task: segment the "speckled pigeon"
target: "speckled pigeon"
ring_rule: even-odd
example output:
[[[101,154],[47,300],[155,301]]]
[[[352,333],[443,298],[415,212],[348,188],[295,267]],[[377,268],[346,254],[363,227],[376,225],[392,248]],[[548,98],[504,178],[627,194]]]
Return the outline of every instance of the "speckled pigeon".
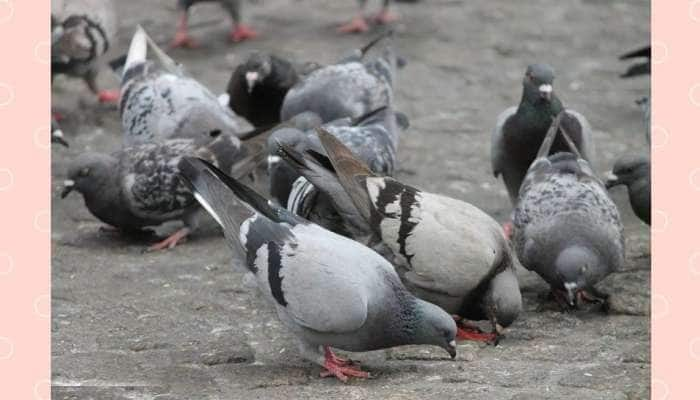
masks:
[[[319,129],[319,137],[329,159],[312,150],[302,156],[294,155],[294,150],[280,146],[283,157],[300,166],[299,170],[322,191],[333,199],[338,212],[349,225],[348,231],[354,233],[353,238],[376,249],[393,263],[407,288],[418,297],[436,304],[457,317],[460,322],[458,337],[489,342],[498,340],[500,333],[515,320],[521,310],[521,296],[515,272],[516,257],[498,224],[489,216],[469,203],[419,190],[389,177],[374,174],[364,162],[330,132]],[[490,320],[494,329],[494,333],[481,333],[466,320]]]
[[[56,0],[52,2],[51,25],[51,78],[59,74],[82,78],[86,83],[89,89],[103,102],[116,102],[119,97],[119,92],[114,90],[99,90],[96,80],[99,69],[99,60],[110,48],[116,36],[117,27],[115,11],[111,0]]]
[[[551,147],[565,114],[561,113],[553,122],[523,183],[514,213],[514,231],[513,242],[520,260],[525,268],[535,271],[550,285],[555,298],[563,306],[577,307],[583,301],[601,301],[605,297],[597,292],[594,285],[611,273],[621,268],[624,262],[624,243],[623,228],[617,208],[608,195],[603,184],[596,176],[588,163],[578,151],[574,143],[564,135],[570,151],[551,154]]]
[[[392,105],[393,91],[397,61],[392,44],[393,32],[388,32],[378,37],[363,48],[354,51],[339,63],[318,68],[312,71],[289,90],[282,105],[281,120],[285,121],[303,112],[313,112],[319,115],[324,123],[346,117],[357,118],[383,106]]]
[[[651,190],[650,167],[649,158],[646,156],[640,156],[626,155],[619,158],[614,165],[613,170],[609,173],[605,184],[608,189],[618,185],[624,185],[627,187],[630,203],[635,214],[649,226],[651,222]]]
[[[553,118],[565,109],[553,90],[554,71],[549,65],[535,64],[528,66],[524,77],[522,97],[519,105],[507,109],[498,116],[496,127],[492,135],[491,153],[493,172],[496,177],[502,174],[512,205],[515,205],[521,184],[529,167],[534,160]],[[585,159],[589,160],[593,155],[592,131],[588,122],[582,115],[567,108],[561,124],[569,133]],[[561,138],[557,137],[552,147],[551,152],[568,151],[567,145]]]
[[[140,233],[144,227],[157,226],[167,221],[182,220],[186,225],[162,241],[152,246],[150,250],[161,250],[173,247],[197,227],[197,212],[199,207],[188,189],[179,178],[178,162],[185,155],[196,155],[210,160],[226,170],[242,176],[252,171],[257,164],[263,160],[266,154],[264,147],[257,147],[257,154],[247,147],[242,148],[239,139],[230,135],[220,135],[208,141],[204,138],[193,139],[189,138],[171,139],[156,143],[144,143],[125,148],[112,154],[86,153],[80,155],[70,163],[67,176],[61,196],[65,197],[73,190],[80,192],[89,211],[100,220],[127,234]]]
[[[188,75],[153,42],[142,28],[138,27],[132,41],[124,68],[122,80],[122,94],[120,104],[121,119],[124,132],[124,141],[126,145],[163,140],[169,138],[209,136],[213,133],[237,134],[240,130],[236,117],[229,108],[221,105],[216,97],[200,83]],[[148,48],[156,56],[157,62],[147,61]]]
[[[230,35],[230,39],[235,42],[239,42],[247,39],[256,37],[257,33],[247,25],[242,23],[241,6],[241,0],[176,0],[178,9],[180,13],[180,18],[178,24],[176,33],[171,43],[171,47],[175,47],[194,48],[198,47],[198,43],[189,36],[188,27],[188,18],[189,10],[194,4],[208,2],[216,2],[220,4],[231,17],[233,25]]]
[[[244,185],[202,160],[186,158],[180,167],[183,175],[190,184],[195,197],[222,227],[227,241],[239,262],[244,263],[254,276],[260,290],[275,308],[280,319],[298,338],[302,356],[324,368],[323,376],[334,376],[343,381],[349,376],[368,377],[368,373],[335,355],[331,348],[353,351],[368,351],[410,344],[436,345],[444,349],[454,358],[456,354],[455,324],[451,317],[438,307],[412,296],[402,284],[391,264],[372,250],[356,242],[326,230],[273,204]]]

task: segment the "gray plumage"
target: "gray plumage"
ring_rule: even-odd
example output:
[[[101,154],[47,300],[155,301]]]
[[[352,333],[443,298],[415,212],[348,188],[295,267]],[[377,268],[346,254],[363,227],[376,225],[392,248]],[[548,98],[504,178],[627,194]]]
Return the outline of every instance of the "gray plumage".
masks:
[[[130,145],[173,138],[207,136],[213,133],[220,133],[234,135],[241,130],[235,116],[228,107],[221,105],[216,97],[203,85],[185,73],[183,69],[158,48],[139,26],[132,40],[122,78],[120,108],[125,144]],[[158,62],[151,62],[146,59],[148,48],[156,57]]]
[[[203,138],[198,140],[184,138],[167,140],[159,143],[144,143],[124,148],[112,154],[92,153],[83,153],[70,163],[62,198],[75,189],[82,194],[86,205],[92,214],[100,220],[125,232],[135,232],[149,226],[156,226],[171,220],[183,220],[190,230],[196,229],[195,211],[199,208],[188,189],[179,178],[178,162],[185,155],[195,155],[208,159],[229,171],[236,164],[236,172],[247,171],[253,168],[249,165],[237,164],[248,156],[239,151],[240,143],[237,138],[227,135],[221,135],[215,139],[207,141]]]
[[[98,92],[96,81],[99,60],[111,47],[116,35],[117,28],[115,11],[111,0],[64,0],[52,2],[51,27],[51,41],[52,45],[51,64],[51,77],[60,74],[82,78],[94,93]]]
[[[51,122],[51,143],[55,143],[60,144],[66,147],[69,147],[69,143],[65,140],[63,132],[61,128],[56,119],[52,117]]]
[[[582,292],[594,292],[594,285],[611,273],[619,269],[624,263],[624,245],[623,228],[617,208],[608,195],[603,184],[596,176],[587,161],[577,154],[577,149],[572,144],[571,151],[550,155],[553,140],[557,132],[562,114],[552,125],[541,147],[537,158],[530,168],[520,191],[519,199],[514,212],[514,233],[513,242],[520,260],[525,267],[536,272],[549,283],[555,293],[564,294],[569,305],[576,306],[578,294]]]
[[[490,319],[496,331],[508,326],[515,320],[521,309],[521,296],[515,273],[516,258],[497,222],[482,211],[468,203],[447,197],[422,191],[388,177],[375,175],[360,158],[354,155],[351,150],[329,132],[319,129],[319,136],[332,165],[309,153],[303,156],[304,161],[291,163],[306,165],[299,170],[321,190],[331,197],[338,211],[354,232],[361,231],[364,224],[365,232],[353,237],[379,250],[393,263],[407,288],[418,297],[438,305],[449,312],[471,320]]]
[[[392,45],[392,34],[389,32],[369,44],[362,49],[356,51],[339,63],[319,68],[311,72],[303,79],[290,89],[286,96],[281,109],[281,120],[285,121],[302,112],[310,111],[319,115],[323,121],[327,122],[346,117],[357,118],[381,107],[392,105],[393,89],[397,61]]]
[[[222,8],[226,11],[235,23],[239,23],[241,20],[241,0],[177,0],[177,6],[179,10],[187,12],[189,8],[198,3],[213,3],[215,2],[220,4]]]
[[[553,118],[565,108],[553,91],[554,71],[548,65],[536,64],[528,67],[523,80],[523,94],[519,105],[507,109],[498,116],[495,130],[492,134],[491,154],[494,176],[502,175],[512,204],[516,203],[519,190],[528,168],[535,159],[538,150]],[[585,117],[573,110],[567,109],[561,124],[569,133],[586,160],[590,160],[594,153],[591,128]],[[557,137],[552,147],[552,152],[567,151],[568,147],[562,139]]]
[[[430,344],[442,347],[454,356],[455,324],[451,317],[435,306],[412,296],[404,287],[390,264],[375,252],[351,240],[335,234],[273,205],[253,191],[209,165],[195,159],[186,158],[179,169],[190,184],[197,199],[222,227],[228,243],[237,257],[255,277],[260,290],[274,306],[281,321],[299,338],[302,356],[329,369],[329,357],[324,358],[318,349],[332,347],[350,351],[366,351],[408,344]]]
[[[650,167],[649,158],[646,156],[640,156],[626,155],[618,159],[615,163],[613,169],[609,174],[605,184],[608,189],[618,185],[624,185],[627,187],[630,203],[635,214],[649,226],[651,222],[651,188]]]

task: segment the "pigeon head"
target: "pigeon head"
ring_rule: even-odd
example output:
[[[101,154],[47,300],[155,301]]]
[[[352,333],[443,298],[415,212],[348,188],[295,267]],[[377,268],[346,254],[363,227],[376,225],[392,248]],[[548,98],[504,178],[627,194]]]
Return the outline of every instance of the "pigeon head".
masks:
[[[576,296],[578,291],[586,289],[590,286],[588,277],[603,268],[600,264],[601,260],[591,249],[577,245],[573,245],[566,248],[560,252],[555,261],[555,270],[560,282],[560,287],[564,289],[566,293],[568,303],[572,307],[576,305]]]
[[[61,28],[56,32],[60,32],[60,36],[53,43],[57,53],[68,58],[81,59],[87,59],[91,56],[92,46],[92,41],[87,32],[87,23],[84,18],[72,17],[66,20]]]
[[[456,342],[455,340],[457,329],[454,319],[441,308],[431,303],[416,298],[415,301],[414,313],[417,323],[414,327],[412,344],[422,344],[439,346],[447,351],[453,359],[456,357]]]
[[[494,277],[491,282],[483,304],[484,310],[484,314],[492,317],[495,323],[495,329],[500,334],[503,329],[509,326],[516,320],[522,309],[522,299],[520,290],[516,275],[512,269],[508,268]]]
[[[71,191],[76,190],[84,195],[88,195],[96,191],[101,191],[105,185],[111,184],[112,178],[116,172],[118,163],[117,159],[107,154],[95,153],[83,153],[71,162],[68,168],[67,178],[64,182],[64,187],[60,197],[65,198]]]
[[[553,94],[554,71],[552,67],[546,64],[533,64],[527,67],[523,81],[524,98],[531,103],[543,102],[547,102],[551,101]]]
[[[622,184],[628,186],[630,186],[640,179],[645,179],[649,177],[649,161],[647,157],[643,156],[636,156],[628,155],[620,158],[615,164],[612,171],[608,173],[607,179],[605,183],[607,189]]]
[[[261,52],[253,52],[242,66],[240,74],[241,73],[245,75],[246,88],[249,93],[253,90],[256,84],[268,78],[272,72],[272,62],[271,57],[269,54]]]

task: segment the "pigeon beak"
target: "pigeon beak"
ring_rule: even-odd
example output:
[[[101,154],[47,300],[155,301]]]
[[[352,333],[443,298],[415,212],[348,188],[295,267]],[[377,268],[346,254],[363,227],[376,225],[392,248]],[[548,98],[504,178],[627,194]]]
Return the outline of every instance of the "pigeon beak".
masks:
[[[65,180],[64,183],[64,187],[60,195],[62,199],[64,198],[74,190],[75,186],[75,182],[72,180]]]
[[[63,132],[59,129],[60,130],[56,130],[51,133],[51,142],[60,144],[66,147],[70,147],[69,146],[68,142],[64,139]]]
[[[543,84],[539,86],[539,93],[541,98],[548,101],[551,100],[551,96],[553,89],[552,85],[550,84]]]
[[[250,71],[245,74],[245,78],[246,80],[248,93],[251,93],[256,83],[259,78],[259,73],[254,71]]]
[[[608,190],[609,189],[619,184],[620,184],[619,177],[612,172],[613,171],[608,171],[605,175],[606,180],[605,182],[605,186]]]
[[[450,355],[451,357],[451,359],[455,359],[456,355],[456,342],[457,341],[453,340],[449,342],[447,347],[446,350]]]

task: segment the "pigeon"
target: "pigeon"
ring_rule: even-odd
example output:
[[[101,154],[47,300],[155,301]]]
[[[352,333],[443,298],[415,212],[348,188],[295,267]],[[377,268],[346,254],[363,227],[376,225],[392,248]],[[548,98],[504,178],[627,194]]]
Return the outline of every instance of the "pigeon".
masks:
[[[381,107],[392,104],[397,58],[392,47],[393,32],[389,31],[373,40],[362,49],[357,49],[338,63],[318,68],[311,72],[288,91],[283,103],[281,113],[281,120],[286,121],[298,114],[309,111],[318,114],[324,123],[348,117],[357,118]]]
[[[65,147],[69,147],[69,143],[65,140],[63,132],[55,118],[51,118],[51,143],[56,143],[64,146]]]
[[[282,104],[286,94],[299,80],[299,74],[292,63],[278,56],[261,52],[253,52],[246,61],[238,66],[234,71],[227,86],[227,92],[229,100],[228,106],[238,115],[243,117],[256,127],[267,126],[279,123]]]
[[[240,130],[235,114],[227,107],[221,105],[216,96],[196,80],[189,76],[153,42],[139,25],[132,39],[124,69],[122,80],[122,94],[120,104],[121,119],[124,132],[124,143],[128,146],[140,143],[158,141],[171,138],[209,136],[214,133],[237,134]],[[159,65],[146,59],[149,47],[157,58]]]
[[[194,48],[198,47],[198,43],[189,36],[188,27],[188,16],[190,7],[197,3],[208,2],[218,2],[231,17],[233,24],[233,28],[230,34],[230,39],[234,42],[238,42],[257,37],[257,33],[247,25],[241,22],[241,0],[177,0],[177,6],[180,13],[180,18],[176,33],[171,43],[171,47],[175,47]]]
[[[454,315],[460,323],[458,338],[491,342],[497,342],[504,328],[512,324],[522,309],[522,299],[515,271],[517,258],[497,222],[485,213],[469,203],[414,188],[389,177],[376,174],[338,138],[320,127],[317,134],[329,158],[311,150],[302,155],[284,145],[280,145],[280,155],[294,165],[315,185],[331,197],[339,213],[349,224],[348,231],[360,233],[354,239],[376,250],[393,264],[406,287],[418,297],[435,304]],[[482,333],[469,320],[490,320],[495,332]]]
[[[98,63],[100,59],[110,48],[116,37],[116,14],[111,0],[65,0],[52,2],[51,27],[51,41],[52,45],[51,64],[51,79],[60,74],[83,79],[89,88],[98,98],[102,102],[115,102],[120,98],[117,90],[100,90],[96,82],[98,74]]]
[[[623,226],[617,209],[601,182],[569,136],[566,129],[559,129],[566,116],[563,110],[554,120],[521,187],[518,202],[514,212],[514,229],[513,242],[519,259],[524,267],[537,273],[550,285],[555,299],[564,307],[577,307],[585,301],[605,302],[605,297],[596,290],[594,285],[611,273],[621,268],[624,262],[624,243]],[[569,146],[569,151],[551,154],[551,147],[559,130]]]
[[[623,78],[629,78],[644,75],[650,75],[651,71],[651,46],[645,46],[624,54],[618,58],[621,60],[625,60],[644,59],[644,61],[631,65],[624,73],[620,75]]]
[[[222,227],[227,242],[236,257],[254,277],[259,289],[274,307],[282,323],[295,334],[299,341],[302,356],[324,368],[323,376],[334,376],[345,382],[349,376],[368,377],[368,373],[335,355],[331,348],[355,352],[375,350],[410,344],[434,345],[443,348],[454,358],[456,354],[455,323],[451,317],[437,306],[414,297],[406,290],[390,263],[370,249],[352,240],[326,230],[273,204],[249,188],[202,160],[186,157],[180,164],[181,173],[192,189],[194,196]]]
[[[286,205],[287,209],[339,234],[338,220],[335,212],[326,213],[322,210],[333,211],[326,203],[330,200],[323,194],[315,190],[311,184],[288,164],[275,159],[277,150],[277,143],[283,143],[301,152],[308,148],[324,151],[314,130],[319,124],[306,123],[306,130],[289,127],[276,130],[271,134],[268,140],[272,163],[268,166],[270,178],[270,193],[281,205]],[[401,113],[384,106],[354,120],[347,118],[333,121],[323,126],[353,150],[363,162],[369,165],[373,172],[391,176],[395,170],[399,133],[408,128],[408,119]],[[299,122],[300,116],[296,116],[294,126],[303,126]]]
[[[93,215],[103,222],[127,234],[143,233],[142,228],[156,226],[168,221],[182,220],[186,225],[164,240],[150,247],[150,251],[172,248],[198,227],[197,212],[199,208],[188,188],[179,179],[178,162],[185,155],[196,155],[213,161],[223,169],[243,176],[252,170],[259,159],[264,159],[264,148],[260,147],[259,155],[246,151],[236,136],[220,135],[207,141],[203,138],[194,139],[188,138],[171,139],[156,143],[144,143],[124,148],[112,154],[94,153],[83,153],[70,163],[61,198],[65,197],[74,190],[82,194],[87,207]]]
[[[647,156],[637,156],[627,155],[618,159],[614,165],[613,170],[607,174],[608,177],[605,184],[608,189],[618,185],[623,185],[627,186],[630,203],[635,214],[639,218],[649,226],[651,222],[651,191],[650,164]]]
[[[356,0],[359,4],[359,12],[352,20],[338,27],[338,31],[342,33],[363,33],[368,31],[369,27],[365,15],[365,11],[367,0]],[[390,12],[389,8],[391,0],[382,0],[382,7],[379,13],[374,16],[373,21],[381,25],[386,25],[398,20],[398,16]]]
[[[542,64],[528,65],[523,81],[523,94],[519,105],[507,109],[498,116],[496,127],[492,135],[491,154],[494,177],[502,176],[512,204],[516,205],[519,190],[529,166],[535,159],[537,152],[554,117],[565,109],[553,90],[554,71],[550,66]],[[592,130],[584,116],[573,110],[566,109],[566,113],[561,124],[569,133],[585,159],[590,160],[593,154]],[[557,137],[552,147],[552,152],[565,151],[569,148],[563,140]]]

